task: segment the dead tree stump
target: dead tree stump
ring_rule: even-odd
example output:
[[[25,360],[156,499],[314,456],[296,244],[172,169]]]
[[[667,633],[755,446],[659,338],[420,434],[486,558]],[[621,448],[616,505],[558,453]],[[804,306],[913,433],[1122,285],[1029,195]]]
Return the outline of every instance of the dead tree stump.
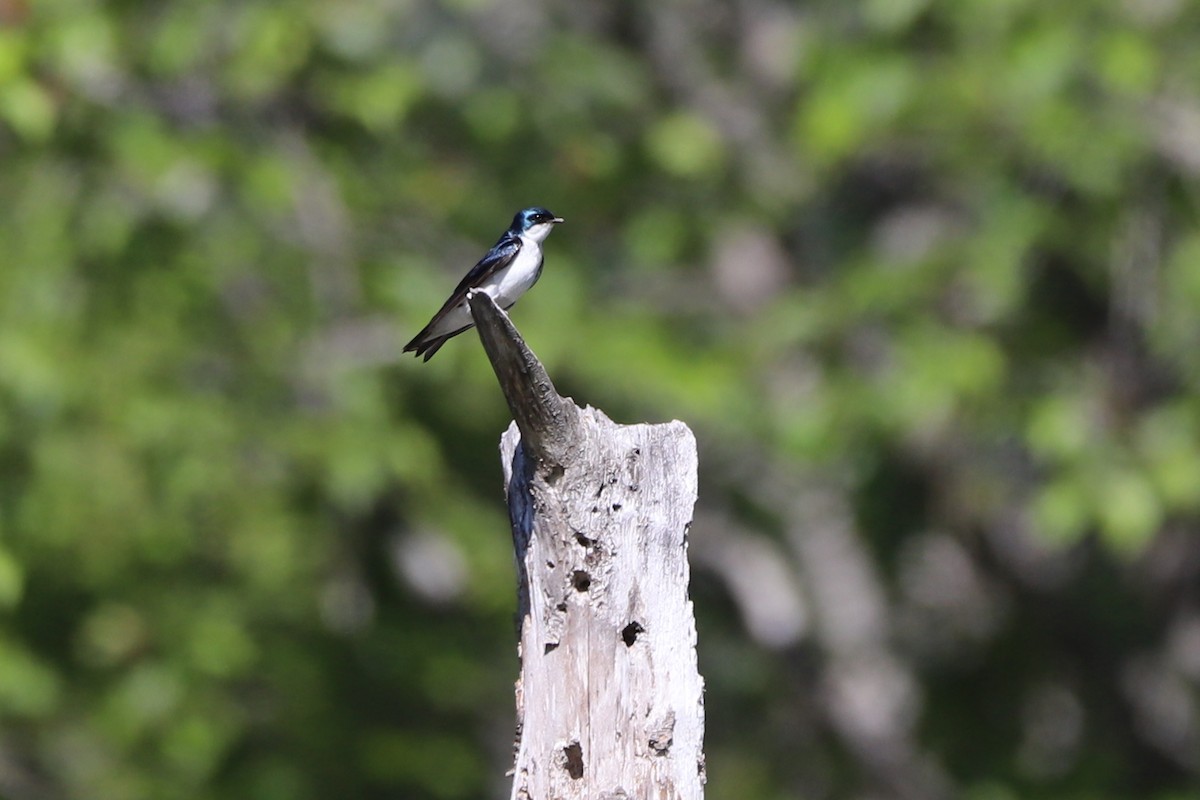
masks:
[[[632,799],[701,800],[704,781],[702,680],[697,670],[695,624],[688,589],[687,536],[697,492],[697,450],[692,432],[682,423],[618,426],[597,409],[580,407],[557,394],[545,371],[506,316],[485,293],[470,294],[470,309],[515,420],[500,442],[517,563],[521,672],[516,688],[518,731],[512,800],[603,800]]]

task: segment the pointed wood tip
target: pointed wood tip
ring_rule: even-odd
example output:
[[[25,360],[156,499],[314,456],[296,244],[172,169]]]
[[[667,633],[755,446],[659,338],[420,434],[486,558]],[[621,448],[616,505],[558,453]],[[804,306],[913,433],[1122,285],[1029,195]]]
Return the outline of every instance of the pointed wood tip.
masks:
[[[578,430],[577,409],[573,402],[559,396],[544,367],[526,344],[508,316],[485,291],[471,290],[466,297],[480,338],[522,436],[522,446],[537,464],[562,465],[572,450]]]

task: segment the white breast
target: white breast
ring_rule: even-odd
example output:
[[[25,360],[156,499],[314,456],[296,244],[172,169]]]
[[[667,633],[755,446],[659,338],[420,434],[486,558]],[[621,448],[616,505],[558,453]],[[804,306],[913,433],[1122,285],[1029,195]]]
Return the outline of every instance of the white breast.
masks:
[[[539,267],[543,258],[540,242],[523,234],[521,248],[511,264],[504,269],[497,272],[482,288],[490,294],[502,308],[507,308],[517,301],[539,278]]]

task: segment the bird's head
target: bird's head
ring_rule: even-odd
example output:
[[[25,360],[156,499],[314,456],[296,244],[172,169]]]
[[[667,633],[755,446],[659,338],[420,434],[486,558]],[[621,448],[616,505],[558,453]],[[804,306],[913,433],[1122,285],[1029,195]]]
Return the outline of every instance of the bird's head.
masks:
[[[518,212],[514,218],[510,229],[518,234],[522,234],[539,242],[546,238],[554,225],[564,221],[545,208],[539,207],[530,207]]]

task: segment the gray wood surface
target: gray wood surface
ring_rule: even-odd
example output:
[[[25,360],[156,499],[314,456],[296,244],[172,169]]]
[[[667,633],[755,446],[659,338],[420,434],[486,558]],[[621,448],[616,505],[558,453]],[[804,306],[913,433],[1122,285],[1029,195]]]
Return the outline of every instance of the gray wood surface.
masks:
[[[697,669],[695,624],[688,588],[687,536],[697,492],[697,444],[684,423],[618,426],[598,410],[559,397],[541,365],[504,314],[487,296],[477,292],[469,299],[477,326],[515,419],[502,438],[501,449],[518,569],[521,673],[516,686],[518,729],[512,798],[539,800],[662,798],[697,800],[703,796],[703,683]]]

